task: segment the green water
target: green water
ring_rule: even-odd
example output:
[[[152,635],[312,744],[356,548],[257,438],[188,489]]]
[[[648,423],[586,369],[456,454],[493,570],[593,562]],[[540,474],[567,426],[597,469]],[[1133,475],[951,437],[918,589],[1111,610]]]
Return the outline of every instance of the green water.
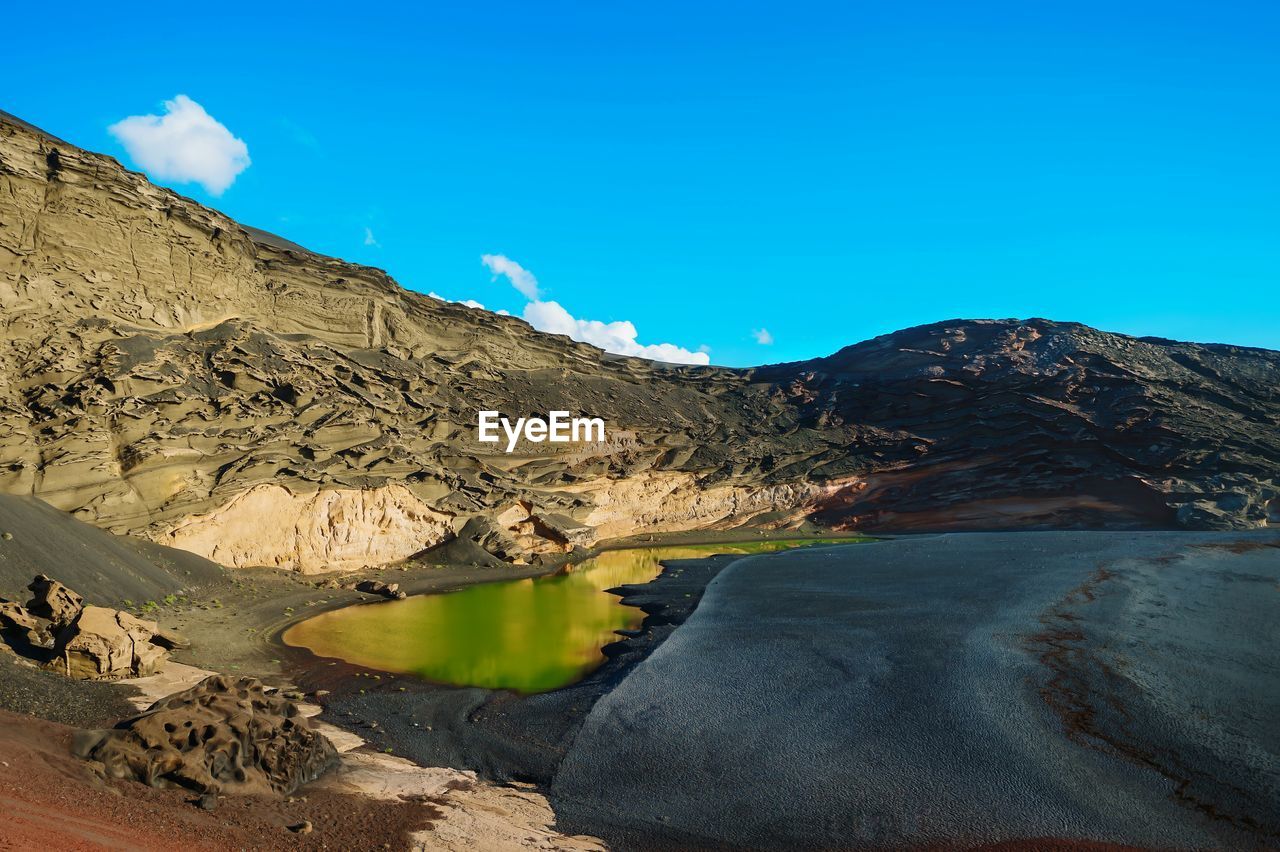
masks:
[[[717,553],[751,554],[822,543],[849,542],[850,538],[797,540],[658,547],[607,551],[554,576],[486,583],[443,594],[415,596],[401,601],[351,606],[318,615],[292,627],[282,636],[286,644],[369,668],[418,676],[431,681],[459,685],[510,689],[525,693],[545,692],[577,681],[604,662],[602,647],[618,639],[615,631],[639,628],[645,614],[604,591],[624,584],[647,583],[659,574],[661,560],[704,557]]]

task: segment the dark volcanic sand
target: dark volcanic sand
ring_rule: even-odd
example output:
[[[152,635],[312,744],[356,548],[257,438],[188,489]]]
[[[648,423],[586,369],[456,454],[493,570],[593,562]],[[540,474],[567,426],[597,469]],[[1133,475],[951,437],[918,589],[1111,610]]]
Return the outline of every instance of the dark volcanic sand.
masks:
[[[710,846],[786,847],[948,847],[1006,843],[1014,849],[1037,837],[1180,848],[1250,848],[1280,844],[1280,537],[1272,533],[1013,533],[915,537],[854,547],[807,550],[740,559],[713,581],[693,617],[593,707],[556,775],[551,791],[560,831],[597,834],[623,848]]]

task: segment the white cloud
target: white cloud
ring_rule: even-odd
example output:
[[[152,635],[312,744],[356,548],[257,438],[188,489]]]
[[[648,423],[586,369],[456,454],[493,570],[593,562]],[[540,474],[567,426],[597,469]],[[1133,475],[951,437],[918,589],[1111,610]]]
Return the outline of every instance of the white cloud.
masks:
[[[482,262],[493,274],[493,280],[497,280],[498,276],[506,276],[513,287],[531,301],[538,301],[541,295],[537,281],[533,274],[514,261],[503,255],[496,255],[486,254],[481,257]]]
[[[363,245],[381,248],[380,244],[376,239],[371,229],[367,225],[364,229],[364,236]]]
[[[758,344],[763,345],[771,345],[774,343],[774,339],[770,332],[764,328],[753,330],[752,334]]]
[[[164,103],[165,115],[128,116],[107,129],[121,142],[134,162],[155,178],[182,183],[198,183],[213,195],[221,195],[250,164],[247,145],[206,112],[202,106],[185,95],[180,94]]]
[[[481,303],[473,299],[459,300],[453,300],[443,296],[431,290],[427,295],[437,300],[450,302],[472,308],[485,310],[485,306]],[[508,311],[502,310],[495,312],[501,315],[509,315]]]
[[[593,345],[611,353],[681,364],[705,365],[710,363],[709,348],[704,345],[694,352],[671,343],[642,344],[637,341],[638,333],[634,324],[628,321],[605,322],[575,318],[556,301],[541,301],[539,285],[534,275],[518,263],[503,255],[484,254],[481,261],[493,274],[494,280],[504,275],[515,288],[529,300],[522,312],[523,319],[539,331],[566,335],[575,340]],[[483,308],[477,301],[469,300],[461,303],[474,307]],[[497,310],[497,315],[510,316],[506,310]],[[431,296],[444,299],[432,291]]]
[[[694,352],[670,343],[644,345],[637,342],[638,333],[633,323],[626,321],[605,322],[575,318],[556,301],[545,302],[534,300],[525,305],[522,317],[536,329],[550,333],[567,335],[575,340],[591,344],[612,353],[674,363],[705,365],[711,361],[706,351]]]

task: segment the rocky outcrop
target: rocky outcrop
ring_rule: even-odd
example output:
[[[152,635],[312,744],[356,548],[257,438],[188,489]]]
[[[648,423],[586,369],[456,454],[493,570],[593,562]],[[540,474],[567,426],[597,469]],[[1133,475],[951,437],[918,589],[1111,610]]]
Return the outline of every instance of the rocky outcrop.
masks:
[[[398,583],[387,583],[375,580],[364,580],[354,584],[354,590],[364,593],[377,595],[394,600],[402,600],[407,598],[407,593],[401,590]]]
[[[46,666],[78,680],[111,680],[149,676],[159,671],[167,658],[164,646],[156,640],[159,632],[157,623],[139,619],[127,613],[96,606],[85,606],[73,621],[58,631],[52,659]]]
[[[399,561],[452,537],[452,516],[432,509],[401,484],[367,489],[336,488],[300,494],[278,485],[257,485],[211,512],[196,515],[152,536],[160,543],[186,550],[231,567],[271,566],[311,573],[336,570],[357,570]]]
[[[604,479],[568,489],[587,498],[592,509],[585,513],[584,522],[601,538],[625,537],[638,531],[659,532],[733,528],[751,522],[774,527],[788,526],[804,520],[812,507],[825,501],[829,496],[858,483],[855,476],[824,482],[803,481],[752,485],[710,482],[686,472],[655,471],[617,479]]]
[[[333,745],[310,725],[296,703],[265,687],[254,678],[208,677],[197,686],[162,699],[143,714],[121,722],[112,730],[80,731],[74,743],[77,756],[100,765],[107,777],[131,779],[154,787],[179,787],[203,794],[240,795],[285,795],[320,776],[337,759]]]
[[[812,513],[813,519],[846,529],[886,530],[1040,527],[1243,529],[1268,524],[1267,506],[1280,492],[1280,352],[1126,337],[1075,324],[1030,320],[949,322],[917,327],[852,346],[827,359],[761,370],[799,407],[802,425],[851,426],[876,433],[879,464],[862,469],[856,448],[825,467],[834,476],[845,470],[861,472],[861,486],[832,495]]]
[[[37,617],[21,605],[0,599],[0,642],[6,647],[27,655],[35,653],[38,649],[51,645],[52,641],[48,623]]]
[[[949,321],[889,334],[813,361],[743,370],[673,366],[617,357],[504,317],[405,291],[381,271],[328,258],[250,229],[121,168],[117,162],[0,118],[0,493],[32,494],[105,529],[148,537],[236,566],[270,565],[305,571],[356,569],[402,559],[430,547],[532,562],[613,537],[649,531],[818,522],[843,529],[894,530],[1036,527],[1248,527],[1274,522],[1280,491],[1280,353],[1135,338],[1047,320]],[[566,410],[607,419],[607,441],[576,445],[520,444],[512,455],[475,439],[479,409],[521,414]]]
[[[149,676],[159,671],[167,659],[167,649],[190,647],[190,643],[178,633],[160,628],[155,622],[140,619],[126,612],[85,604],[81,596],[57,580],[42,574],[35,577],[27,588],[35,594],[25,607],[0,598],[0,638],[8,648],[50,669],[79,680],[112,680]]]
[[[35,577],[27,589],[33,593],[33,597],[27,602],[26,607],[33,615],[51,621],[57,628],[69,624],[79,615],[84,606],[83,598],[60,582],[42,574]]]

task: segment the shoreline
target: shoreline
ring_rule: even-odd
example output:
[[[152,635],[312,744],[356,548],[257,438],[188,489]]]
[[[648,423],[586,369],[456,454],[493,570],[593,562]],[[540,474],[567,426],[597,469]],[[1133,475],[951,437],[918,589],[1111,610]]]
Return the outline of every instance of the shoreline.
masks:
[[[577,682],[547,692],[524,694],[510,690],[431,683],[417,677],[384,672],[312,655],[309,650],[288,648],[290,672],[303,694],[325,693],[318,702],[324,707],[326,720],[341,727],[354,729],[380,750],[389,749],[424,766],[449,766],[469,770],[490,781],[548,785],[575,732],[591,708],[669,637],[695,610],[708,583],[743,554],[713,554],[703,558],[663,560],[661,571],[652,581],[605,590],[622,605],[640,609],[645,617],[633,635],[621,635],[601,649],[606,660]]]

